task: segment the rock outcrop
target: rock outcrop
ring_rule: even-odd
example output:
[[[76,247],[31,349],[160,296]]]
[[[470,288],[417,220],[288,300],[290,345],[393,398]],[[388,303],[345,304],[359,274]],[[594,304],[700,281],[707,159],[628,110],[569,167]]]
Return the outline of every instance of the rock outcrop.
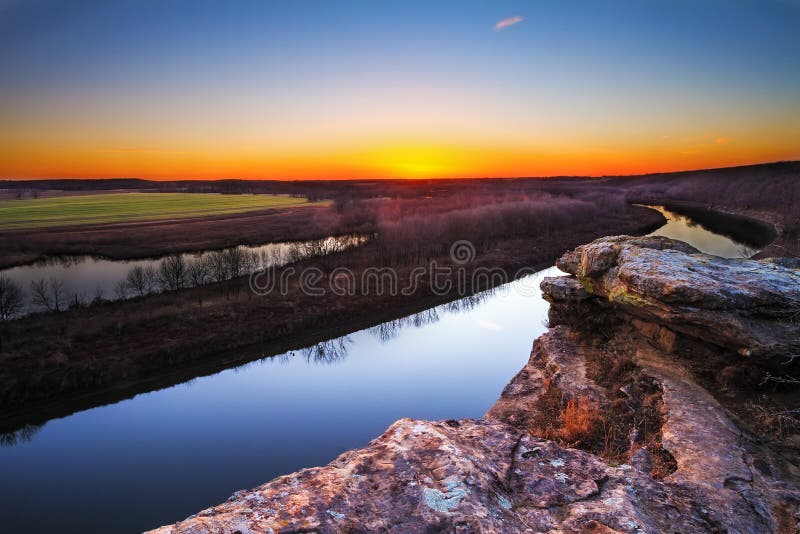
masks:
[[[687,244],[664,237],[637,237],[620,236],[599,239],[566,254],[556,263],[560,269],[573,275],[577,284],[564,280],[552,280],[544,284],[545,297],[554,302],[590,295],[607,299],[630,315],[667,326],[672,330],[730,348],[742,355],[767,359],[800,354],[800,323],[790,320],[800,314],[800,268],[796,263],[784,261],[726,259],[702,254]],[[578,283],[586,294],[578,290]]]
[[[800,291],[796,266],[764,261],[734,261],[705,256],[685,244],[661,238],[615,237],[597,241],[564,255],[558,266],[574,276],[545,279],[542,290],[551,302],[551,330],[536,341],[529,362],[506,387],[498,401],[481,420],[417,421],[403,418],[362,449],[346,452],[327,466],[302,470],[248,491],[237,492],[227,502],[155,531],[163,534],[281,532],[707,532],[798,532],[800,497],[797,478],[757,438],[741,428],[736,419],[671,353],[680,340],[687,337],[738,357],[746,353],[766,362],[793,349],[792,332],[798,333],[789,315]],[[600,445],[590,437],[564,432],[566,403],[578,399],[596,412],[585,420],[601,433]],[[624,443],[624,450],[603,454],[603,438],[608,453],[614,443]]]
[[[674,481],[659,481],[649,475],[645,461],[612,467],[594,455],[537,438],[508,425],[476,420],[433,422],[402,419],[365,448],[347,452],[325,467],[299,471],[253,490],[235,493],[228,502],[208,509],[183,522],[155,531],[163,533],[272,532],[546,532],[555,530],[569,532],[777,532],[779,527],[771,517],[769,505],[755,490],[745,491],[752,482],[752,476],[740,457],[718,474],[732,473],[730,478],[714,478],[704,486],[676,476]]]

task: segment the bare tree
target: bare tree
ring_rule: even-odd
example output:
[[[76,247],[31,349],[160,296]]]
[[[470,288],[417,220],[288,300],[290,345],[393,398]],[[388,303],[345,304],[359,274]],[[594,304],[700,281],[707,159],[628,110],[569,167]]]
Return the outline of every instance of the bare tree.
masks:
[[[128,295],[129,286],[125,280],[121,280],[117,282],[114,288],[114,293],[117,300],[125,300]]]
[[[2,341],[7,329],[7,323],[16,317],[22,311],[24,304],[24,294],[21,288],[15,281],[0,273],[0,350],[2,350]]]
[[[288,245],[282,256],[283,263],[294,263],[299,261],[304,258],[304,248],[303,244],[293,243]]]
[[[260,269],[261,265],[261,256],[257,251],[245,250],[243,252],[244,257],[243,264],[243,273],[248,274],[252,273]]]
[[[225,250],[224,254],[229,278],[237,278],[242,275],[245,261],[245,254],[242,247],[236,247]]]
[[[174,254],[162,259],[159,265],[159,279],[162,287],[166,290],[178,290],[184,288],[186,284],[187,272],[187,268],[186,263],[182,255],[178,254]]]
[[[67,300],[69,308],[74,308],[85,307],[87,304],[87,300],[85,294],[81,292],[77,292],[69,295],[68,296]]]
[[[136,266],[129,270],[126,277],[125,282],[130,290],[142,297],[148,293],[148,283],[145,269],[141,266]]]
[[[302,254],[303,258],[312,258],[319,257],[338,251],[339,243],[336,238],[326,238],[307,242],[302,245]]]
[[[97,284],[95,288],[94,295],[92,302],[93,303],[99,303],[103,301],[104,299],[104,293],[103,289],[101,285]]]
[[[47,283],[43,278],[35,281],[31,281],[32,300],[34,304],[41,306],[51,311],[53,311]]]
[[[225,251],[213,251],[208,254],[207,259],[211,279],[218,284],[228,279],[228,267]]]
[[[158,284],[158,274],[156,270],[152,265],[148,265],[148,266],[144,268],[144,275],[145,289],[147,294],[153,293],[157,290]]]
[[[209,268],[206,259],[201,257],[189,262],[187,270],[188,280],[192,286],[197,287],[204,285],[207,283],[209,276]]]
[[[21,312],[24,305],[24,294],[20,286],[10,278],[0,273],[0,322],[5,323],[13,319]]]
[[[264,267],[271,266],[281,266],[287,263],[287,252],[282,244],[279,244],[262,252],[262,263]]]
[[[59,279],[51,278],[49,284],[53,302],[55,306],[55,311],[60,311],[66,307],[66,303],[68,296],[66,292],[64,282]]]
[[[64,308],[67,295],[64,286],[64,282],[54,278],[50,278],[48,282],[43,279],[31,282],[33,302],[51,312],[59,312]]]

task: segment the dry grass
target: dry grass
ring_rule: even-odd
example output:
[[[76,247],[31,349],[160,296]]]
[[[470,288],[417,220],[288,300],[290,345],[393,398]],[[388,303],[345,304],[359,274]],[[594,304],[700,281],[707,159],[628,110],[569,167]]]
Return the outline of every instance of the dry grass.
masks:
[[[614,464],[627,462],[635,451],[644,448],[650,453],[652,460],[652,477],[663,478],[676,470],[677,466],[671,454],[662,447],[661,435],[663,402],[661,389],[655,381],[644,375],[630,359],[611,350],[607,346],[597,351],[591,351],[587,359],[587,369],[592,380],[607,391],[603,400],[586,395],[577,397],[567,396],[558,386],[552,376],[545,377],[542,394],[538,399],[530,418],[530,431],[536,436],[555,441],[564,446],[582,449],[597,455]]]
[[[786,407],[785,405],[777,406],[775,401],[764,396],[759,401],[751,400],[744,403],[744,409],[748,415],[752,418],[751,420],[757,430],[764,435],[768,435],[778,439],[782,439],[792,434],[800,433],[800,413],[797,408]]]
[[[623,402],[615,401],[604,404],[587,397],[569,399],[564,402],[560,390],[549,383],[545,393],[540,397],[532,431],[534,435],[555,441],[565,446],[582,449],[598,455],[612,463],[625,463],[637,449],[644,448],[650,453],[653,463],[651,474],[654,478],[663,478],[676,470],[677,466],[671,454],[663,449],[661,442],[661,419],[660,414],[661,398],[660,393],[651,395],[646,398],[639,413],[633,413]]]
[[[616,430],[610,422],[607,412],[601,405],[599,401],[588,397],[566,398],[558,386],[549,378],[545,378],[543,393],[538,399],[535,406],[535,414],[532,418],[532,433],[540,437],[556,441],[566,446],[581,448],[609,458],[618,456],[613,446],[613,439],[609,439]]]
[[[571,442],[584,440],[595,435],[600,425],[603,421],[600,412],[600,406],[598,401],[593,401],[587,397],[583,397],[578,399],[569,399],[561,414],[562,426],[559,432],[561,437],[566,440]]]

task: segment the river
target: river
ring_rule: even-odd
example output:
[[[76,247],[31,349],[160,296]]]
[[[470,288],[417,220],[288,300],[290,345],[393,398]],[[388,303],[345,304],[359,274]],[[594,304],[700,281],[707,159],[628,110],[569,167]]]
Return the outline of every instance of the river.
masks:
[[[32,263],[0,270],[0,275],[4,275],[18,284],[25,294],[23,314],[46,310],[43,305],[36,302],[31,287],[33,283],[43,281],[47,284],[54,280],[62,284],[63,298],[62,309],[77,302],[85,305],[95,299],[114,300],[136,296],[136,289],[126,286],[120,291],[120,283],[125,281],[128,274],[134,267],[154,272],[153,287],[149,292],[159,291],[158,272],[163,256],[131,260],[116,260],[97,256],[81,255],[47,257]],[[204,272],[200,285],[212,283],[214,278],[212,268],[206,265],[214,254],[221,254],[224,262],[230,252],[237,251],[242,275],[271,266],[279,266],[315,255],[322,255],[344,250],[365,243],[369,237],[356,235],[329,236],[323,239],[306,241],[271,243],[255,246],[242,246],[191,253],[178,254],[186,265],[199,264],[204,265]],[[185,282],[187,286],[193,285],[191,278],[187,272]],[[225,272],[219,276],[228,277],[229,273]]]
[[[0,451],[0,516],[7,532],[136,532],[176,521],[227,498],[233,491],[252,487],[301,468],[325,464],[347,449],[363,446],[399,417],[434,419],[481,417],[499,396],[504,386],[527,361],[533,340],[544,332],[548,306],[537,289],[542,277],[560,274],[554,266],[506,286],[304,349],[269,358],[113,404],[83,411],[6,437]],[[683,239],[705,252],[738,258],[754,251],[665,210],[669,223],[653,233]]]

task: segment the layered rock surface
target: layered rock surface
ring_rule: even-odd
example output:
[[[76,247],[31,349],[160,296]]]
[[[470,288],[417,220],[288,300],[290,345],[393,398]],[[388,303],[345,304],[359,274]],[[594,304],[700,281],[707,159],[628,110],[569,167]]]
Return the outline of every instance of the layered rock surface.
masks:
[[[685,243],[662,237],[638,237],[619,236],[599,239],[566,254],[556,263],[560,269],[573,275],[575,279],[551,280],[543,286],[546,297],[553,301],[562,301],[588,295],[605,298],[632,315],[667,326],[672,330],[730,348],[746,356],[753,355],[764,359],[800,354],[800,324],[795,320],[800,312],[800,263],[784,260],[752,260],[728,259],[702,254]]]
[[[551,322],[558,323],[536,341],[529,363],[515,376],[483,419],[434,422],[402,419],[365,447],[345,453],[328,465],[284,476],[252,490],[237,492],[225,503],[209,508],[179,523],[156,530],[161,533],[282,532],[728,532],[796,532],[800,518],[800,495],[796,479],[786,473],[759,441],[740,429],[725,408],[664,350],[679,336],[693,336],[768,359],[792,349],[789,333],[796,326],[784,315],[797,296],[797,269],[768,262],[728,261],[702,255],[687,245],[663,239],[617,237],[591,243],[565,255],[558,265],[575,276],[544,281],[543,290],[552,303]],[[630,434],[631,448],[624,461],[614,461],[535,435],[543,399],[555,391],[564,399],[587,399],[597,405],[612,405],[620,394],[592,379],[598,361],[628,358],[629,376],[652,382],[657,389],[662,422],[659,445],[676,465],[668,473],[654,474],[652,454],[638,442],[636,424]],[[599,342],[576,325],[583,314],[616,315]],[[629,405],[637,404],[632,383]]]

